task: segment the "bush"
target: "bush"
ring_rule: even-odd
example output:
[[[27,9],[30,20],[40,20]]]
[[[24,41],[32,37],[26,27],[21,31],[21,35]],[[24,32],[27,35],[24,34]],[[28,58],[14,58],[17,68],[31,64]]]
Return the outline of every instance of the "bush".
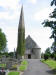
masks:
[[[8,75],[20,75],[20,73],[15,71],[11,72],[9,72]]]
[[[11,70],[17,70],[17,64],[13,65],[12,64]]]
[[[48,53],[46,54],[44,54],[44,59],[47,60],[50,56]]]
[[[6,64],[0,64],[0,68],[1,67],[5,68],[6,66]]]
[[[21,63],[20,67],[19,68],[20,71],[23,71],[27,69],[28,62],[25,60],[24,59]]]
[[[23,71],[27,69],[27,66],[25,65],[21,65],[19,68],[20,71]]]
[[[51,56],[51,58],[54,58],[54,53],[52,53]]]
[[[54,54],[54,58],[56,61],[56,54]]]
[[[27,65],[29,63],[25,60],[21,62],[21,65]]]

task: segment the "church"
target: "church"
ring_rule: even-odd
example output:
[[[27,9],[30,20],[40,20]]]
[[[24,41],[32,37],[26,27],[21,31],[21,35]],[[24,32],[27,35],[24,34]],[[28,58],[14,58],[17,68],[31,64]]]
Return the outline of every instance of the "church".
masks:
[[[25,58],[28,59],[40,59],[41,57],[41,49],[36,43],[30,36],[29,34],[28,37],[26,39],[26,45]]]
[[[19,47],[21,46],[22,48],[21,50],[23,49],[24,46],[25,46],[25,52],[24,52],[24,57],[25,59],[40,59],[41,58],[41,49],[31,37],[29,34],[28,37],[25,39],[25,24],[24,23],[23,5],[21,9],[20,20],[19,20],[19,27],[18,27],[18,44],[17,44],[17,56],[19,56],[18,52],[19,53],[19,50],[18,49],[20,49]],[[20,42],[22,42],[22,46]],[[22,40],[20,41],[20,40]],[[23,38],[22,37],[23,37]],[[24,41],[25,40],[25,41]]]

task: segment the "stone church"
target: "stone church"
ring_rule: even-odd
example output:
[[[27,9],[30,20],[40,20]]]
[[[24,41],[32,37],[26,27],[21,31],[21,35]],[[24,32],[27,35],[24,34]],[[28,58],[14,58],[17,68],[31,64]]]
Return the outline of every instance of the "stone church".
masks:
[[[25,40],[25,48],[26,49],[24,54],[24,58],[27,59],[40,59],[41,57],[41,49],[31,37],[30,34]],[[24,20],[23,7],[21,9],[20,20],[19,21],[18,34],[18,41],[19,39],[18,43],[18,45],[20,40],[19,37],[22,35],[23,37],[24,38],[24,35],[25,37],[24,31],[25,33],[25,27]],[[21,31],[20,32],[21,28],[24,32]],[[22,41],[22,38],[21,41],[22,43],[24,40],[24,39]],[[17,53],[18,53],[18,52],[17,51]],[[21,34],[21,33],[22,33],[22,34]]]
[[[28,37],[26,39],[26,45],[25,58],[28,59],[26,58],[31,59],[40,59],[41,57],[41,49],[36,43],[30,36],[29,34]]]

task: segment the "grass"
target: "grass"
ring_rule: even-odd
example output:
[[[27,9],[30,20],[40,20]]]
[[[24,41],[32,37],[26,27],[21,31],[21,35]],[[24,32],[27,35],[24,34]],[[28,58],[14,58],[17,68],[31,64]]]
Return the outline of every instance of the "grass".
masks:
[[[17,64],[11,66],[14,68],[17,68]]]
[[[25,60],[24,59],[21,63],[21,65],[28,65],[28,62]]]
[[[0,67],[6,67],[6,64],[0,64]]]
[[[20,75],[20,73],[15,71],[11,71],[13,72],[9,72],[8,75]]]
[[[21,71],[25,71],[27,68],[27,66],[25,65],[20,65],[19,70]]]
[[[27,68],[28,62],[25,60],[24,59],[21,63],[21,64],[19,68],[20,71],[25,71]]]
[[[44,61],[46,60],[41,60],[42,62],[46,64],[53,69],[56,69],[56,61],[49,59],[48,60]]]

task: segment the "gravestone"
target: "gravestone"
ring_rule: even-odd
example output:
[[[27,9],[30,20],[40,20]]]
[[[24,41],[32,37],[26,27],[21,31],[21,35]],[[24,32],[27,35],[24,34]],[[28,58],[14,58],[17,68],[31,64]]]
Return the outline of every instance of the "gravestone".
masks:
[[[4,54],[2,57],[2,63],[5,63],[6,61],[6,56]]]
[[[6,68],[9,69],[12,67],[12,61],[7,61],[6,64]]]

